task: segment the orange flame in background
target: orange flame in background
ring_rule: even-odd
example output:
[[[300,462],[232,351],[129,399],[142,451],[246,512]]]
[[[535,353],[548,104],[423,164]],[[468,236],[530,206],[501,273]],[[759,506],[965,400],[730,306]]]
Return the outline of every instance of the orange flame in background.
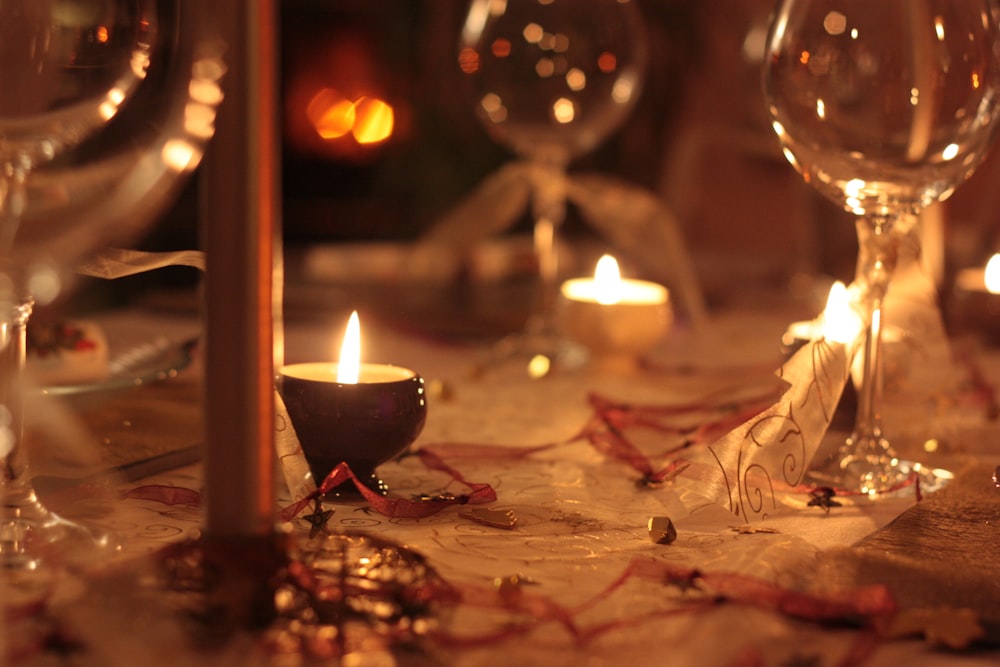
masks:
[[[394,112],[392,106],[380,99],[363,96],[353,102],[331,88],[323,88],[313,96],[306,108],[306,115],[318,135],[326,141],[338,140],[349,135],[359,144],[372,144],[384,141],[391,137],[394,125]]]
[[[352,130],[352,135],[359,144],[375,144],[386,140],[392,135],[394,124],[394,108],[380,99],[363,97],[355,102],[355,120]]]
[[[325,140],[337,139],[349,133],[354,124],[355,114],[354,104],[341,96],[334,90],[327,88],[323,88],[311,99],[306,107],[306,116],[321,138]]]
[[[377,158],[381,151],[376,149],[392,140],[405,139],[407,114],[406,105],[401,109],[388,101],[383,91],[392,75],[379,66],[377,48],[361,33],[341,32],[327,37],[322,45],[313,43],[309,49],[302,48],[289,69],[288,84],[284,100],[286,137],[294,149],[333,159],[364,162]]]

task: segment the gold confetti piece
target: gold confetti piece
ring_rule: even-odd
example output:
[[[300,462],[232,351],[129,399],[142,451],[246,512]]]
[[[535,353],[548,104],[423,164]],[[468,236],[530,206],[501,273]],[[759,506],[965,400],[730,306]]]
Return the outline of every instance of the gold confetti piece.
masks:
[[[933,608],[907,609],[900,611],[889,623],[885,633],[892,638],[922,635],[928,643],[938,646],[945,646],[954,650],[965,649],[974,641],[984,636],[984,630],[980,624],[978,616],[973,610],[961,608],[938,607]]]
[[[667,517],[651,517],[648,522],[648,531],[650,539],[657,544],[669,544],[675,541],[677,537],[677,532],[671,520]]]
[[[439,379],[429,379],[426,384],[426,389],[429,396],[436,401],[441,402],[448,402],[454,399],[454,390],[451,384]]]
[[[495,510],[487,508],[476,508],[464,510],[459,512],[460,517],[485,525],[492,527],[509,530],[513,529],[516,525],[518,520],[516,514],[511,510]]]
[[[520,592],[521,588],[526,585],[532,585],[536,583],[529,578],[516,574],[494,578],[493,583],[493,589],[502,596],[509,596]]]

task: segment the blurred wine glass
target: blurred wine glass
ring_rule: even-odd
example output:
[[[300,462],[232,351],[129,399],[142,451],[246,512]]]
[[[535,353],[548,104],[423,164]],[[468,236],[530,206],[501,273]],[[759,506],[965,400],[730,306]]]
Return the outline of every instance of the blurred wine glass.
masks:
[[[862,347],[862,374],[855,430],[836,456],[829,478],[840,487],[871,493],[895,487],[921,467],[900,460],[882,429],[880,415],[882,306],[897,259],[901,237],[910,231],[924,207],[945,199],[975,170],[993,143],[1000,117],[1000,46],[995,2],[988,0],[780,0],[772,19],[763,71],[763,86],[774,127],[789,161],[811,186],[858,217],[859,249],[857,281],[867,288],[869,325]]]
[[[540,280],[540,298],[527,324],[525,334],[537,340],[543,351],[552,348],[552,311],[558,276],[556,234],[565,217],[564,173],[572,160],[594,149],[625,121],[640,95],[648,58],[646,39],[641,14],[634,0],[472,0],[460,35],[459,67],[472,85],[475,113],[493,140],[506,147],[534,167],[531,213],[534,223],[534,245]]]
[[[36,0],[0,3],[0,322],[0,467],[0,570],[15,574],[41,573],[50,560],[74,558],[114,543],[102,532],[62,519],[40,502],[31,484],[23,433],[24,392],[34,390],[24,385],[25,333],[33,307],[53,298],[79,261],[104,246],[129,242],[172,201],[184,179],[199,162],[205,143],[213,134],[215,110],[222,97],[220,80],[225,70],[218,44],[209,33],[206,4],[195,0]]]

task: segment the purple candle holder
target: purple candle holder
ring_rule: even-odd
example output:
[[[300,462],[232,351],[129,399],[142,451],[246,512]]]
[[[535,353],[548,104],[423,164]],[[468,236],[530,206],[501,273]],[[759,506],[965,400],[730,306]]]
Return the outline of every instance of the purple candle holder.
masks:
[[[425,423],[427,410],[424,380],[412,370],[383,364],[362,364],[357,384],[337,382],[337,363],[304,363],[285,366],[278,375],[277,388],[286,408],[316,483],[320,484],[339,463],[346,462],[361,482],[384,496],[389,488],[376,474],[375,468],[402,453],[418,437]]]

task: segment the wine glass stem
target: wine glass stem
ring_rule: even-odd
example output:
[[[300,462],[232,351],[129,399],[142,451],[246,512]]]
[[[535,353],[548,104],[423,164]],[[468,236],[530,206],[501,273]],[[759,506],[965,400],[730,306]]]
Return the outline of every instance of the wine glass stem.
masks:
[[[559,267],[556,236],[565,218],[565,195],[562,191],[560,174],[535,189],[532,201],[532,213],[534,221],[533,238],[533,245],[538,264],[539,280],[539,293],[532,319],[528,326],[538,332],[544,332],[552,327],[556,298]]]
[[[16,503],[16,497],[32,493],[27,481],[27,460],[23,445],[23,418],[22,383],[26,344],[26,329],[33,305],[32,300],[27,299],[19,303],[8,306],[8,311],[0,324],[0,404],[6,413],[6,419],[0,434],[6,443],[6,454],[2,460],[3,503],[8,507]]]
[[[881,418],[879,410],[881,391],[881,302],[873,304],[870,322],[863,341],[859,395],[855,426],[855,439],[875,440],[881,437]]]
[[[25,205],[28,173],[28,169],[17,160],[13,160],[0,164],[0,169],[3,173],[0,177],[0,257],[8,257],[13,251],[14,240],[17,234]]]
[[[0,265],[0,277],[4,278],[4,289],[0,290],[0,407],[5,413],[6,419],[0,422],[0,452],[2,456],[2,466],[0,498],[7,507],[17,503],[17,497],[31,492],[27,480],[27,459],[23,449],[23,406],[21,389],[26,351],[26,327],[32,311],[33,299],[25,298],[19,291],[21,276],[7,272]],[[10,256],[25,204],[27,168],[20,160],[15,159],[0,165],[3,174],[0,180],[0,257]]]
[[[858,405],[853,438],[854,444],[871,443],[883,443],[881,422],[883,302],[896,264],[898,251],[898,239],[892,230],[893,220],[890,216],[874,216],[858,224],[865,225],[865,229],[859,228],[861,243],[861,273],[860,277],[869,290],[871,312],[861,352],[861,376]]]

